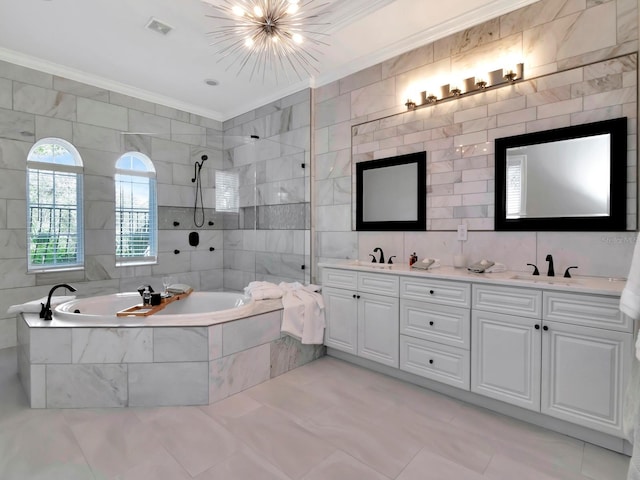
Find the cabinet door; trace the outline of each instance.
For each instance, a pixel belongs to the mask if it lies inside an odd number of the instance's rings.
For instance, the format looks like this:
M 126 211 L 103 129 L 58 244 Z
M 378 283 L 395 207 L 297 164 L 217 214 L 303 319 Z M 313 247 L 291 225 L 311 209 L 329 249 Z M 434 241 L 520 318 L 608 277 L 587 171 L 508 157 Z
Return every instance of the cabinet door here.
M 354 291 L 326 287 L 322 289 L 325 306 L 326 328 L 324 345 L 356 355 L 357 353 L 357 311 L 358 301 Z
M 360 297 L 358 304 L 358 355 L 365 358 L 387 365 L 398 368 L 399 364 L 399 299 L 372 294 L 359 293 Z
M 474 311 L 472 315 L 471 370 L 471 391 L 531 410 L 539 411 L 540 405 L 541 331 L 540 320 L 482 311 Z
M 623 394 L 632 361 L 632 334 L 600 329 L 570 325 L 556 322 L 545 321 L 544 324 L 548 329 L 542 332 L 542 413 L 616 436 L 622 437 L 622 408 Z

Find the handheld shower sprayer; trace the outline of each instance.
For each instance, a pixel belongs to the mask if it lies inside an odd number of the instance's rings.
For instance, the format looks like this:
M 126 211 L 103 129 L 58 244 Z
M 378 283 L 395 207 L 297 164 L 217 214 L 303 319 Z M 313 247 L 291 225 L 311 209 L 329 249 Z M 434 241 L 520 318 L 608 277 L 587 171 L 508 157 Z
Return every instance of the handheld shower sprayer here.
M 199 178 L 200 172 L 204 163 L 208 158 L 208 156 L 206 155 L 202 155 L 201 158 L 201 162 L 196 161 L 194 165 L 194 177 L 191 179 L 192 183 L 197 182 L 195 181 Z
M 206 155 L 202 155 L 200 162 L 196 161 L 194 165 L 194 177 L 191 179 L 192 183 L 196 183 L 195 195 L 194 214 L 194 223 L 196 227 L 200 227 L 204 225 L 205 216 L 204 207 L 202 196 L 201 170 L 204 163 L 209 157 Z M 200 211 L 200 218 L 198 218 L 198 211 Z M 197 206 L 199 202 L 200 206 Z

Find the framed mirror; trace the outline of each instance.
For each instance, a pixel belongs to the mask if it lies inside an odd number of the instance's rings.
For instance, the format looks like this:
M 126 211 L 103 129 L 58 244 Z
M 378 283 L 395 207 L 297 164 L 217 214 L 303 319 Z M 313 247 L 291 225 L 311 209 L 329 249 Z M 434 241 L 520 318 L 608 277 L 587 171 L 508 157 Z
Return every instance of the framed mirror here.
M 495 230 L 588 231 L 626 231 L 627 151 L 627 118 L 609 120 L 498 139 L 495 142 L 496 205 Z
M 417 231 L 426 229 L 426 152 L 419 152 L 399 156 L 357 163 L 356 168 L 356 230 L 373 231 Z

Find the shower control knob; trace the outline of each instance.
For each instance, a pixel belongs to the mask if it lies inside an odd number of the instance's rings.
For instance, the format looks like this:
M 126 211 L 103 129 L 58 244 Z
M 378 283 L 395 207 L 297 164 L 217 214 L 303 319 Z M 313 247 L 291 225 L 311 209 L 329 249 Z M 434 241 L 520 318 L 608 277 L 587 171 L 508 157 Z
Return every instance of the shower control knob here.
M 431 358 L 429 361 L 429 364 L 433 364 L 434 362 L 433 358 L 432 360 Z
M 209 221 L 208 224 L 209 226 L 213 226 L 214 224 L 214 222 L 213 221 Z
M 545 325 L 544 327 L 543 325 L 543 330 L 546 331 L 548 331 L 549 327 Z
M 209 250 L 209 251 L 213 251 L 216 249 L 214 247 L 210 247 Z
M 176 254 L 176 255 L 180 253 L 180 250 L 176 249 L 174 250 L 174 254 Z
M 540 325 L 538 324 L 536 324 L 534 328 L 537 330 L 541 329 L 540 328 Z
M 173 226 L 179 226 L 180 224 L 178 221 L 174 221 L 173 224 Z
M 431 326 L 435 325 L 434 324 L 434 321 L 430 321 L 429 324 Z

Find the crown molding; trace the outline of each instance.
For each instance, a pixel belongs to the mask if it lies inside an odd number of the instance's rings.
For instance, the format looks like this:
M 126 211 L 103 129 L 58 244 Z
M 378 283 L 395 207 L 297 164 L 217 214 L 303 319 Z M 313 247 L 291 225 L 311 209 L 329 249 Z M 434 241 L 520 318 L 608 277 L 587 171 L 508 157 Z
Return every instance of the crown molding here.
M 318 29 L 324 34 L 328 35 L 333 34 L 348 25 L 359 20 L 384 7 L 394 2 L 396 0 L 337 0 L 319 13 L 319 18 L 324 24 L 325 20 L 328 24 L 325 28 Z
M 463 14 L 409 36 L 401 40 L 376 51 L 375 54 L 363 56 L 328 72 L 315 77 L 312 85 L 319 87 L 330 83 L 422 46 L 505 14 L 534 3 L 539 0 L 497 0 L 492 3 Z
M 206 109 L 146 90 L 91 74 L 69 67 L 8 49 L 0 47 L 0 60 L 6 61 L 15 64 L 65 78 L 136 98 L 153 103 L 177 109 L 222 122 L 227 119 L 223 113 Z

